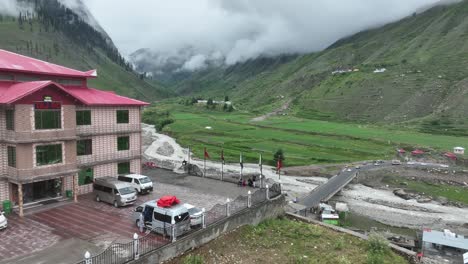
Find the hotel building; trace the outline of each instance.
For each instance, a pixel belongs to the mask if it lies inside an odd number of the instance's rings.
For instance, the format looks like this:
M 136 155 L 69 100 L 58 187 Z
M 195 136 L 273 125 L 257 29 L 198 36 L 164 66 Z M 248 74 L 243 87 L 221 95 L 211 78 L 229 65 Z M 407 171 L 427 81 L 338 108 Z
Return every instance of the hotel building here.
M 87 86 L 88 79 L 97 77 L 96 70 L 83 72 L 31 58 L 0 49 L 0 206 L 2 201 L 9 200 L 17 207 L 22 217 L 24 204 L 38 202 L 72 195 L 76 202 L 77 195 L 92 192 L 92 183 L 95 178 L 128 173 L 141 173 L 141 110 L 147 103 L 118 95 L 109 91 L 101 91 Z

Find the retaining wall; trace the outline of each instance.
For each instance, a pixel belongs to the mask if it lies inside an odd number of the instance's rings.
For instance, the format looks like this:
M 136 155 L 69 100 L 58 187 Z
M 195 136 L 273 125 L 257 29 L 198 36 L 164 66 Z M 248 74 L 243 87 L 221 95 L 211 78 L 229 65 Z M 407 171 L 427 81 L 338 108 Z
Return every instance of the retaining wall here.
M 130 262 L 131 263 L 151 264 L 165 261 L 178 256 L 189 250 L 199 247 L 215 239 L 221 235 L 244 225 L 255 225 L 267 219 L 274 218 L 284 214 L 284 208 L 286 201 L 284 195 L 281 195 L 271 200 L 266 201 L 240 211 L 227 218 L 224 218 L 210 225 L 205 229 L 201 229 L 184 237 L 180 238 L 175 242 L 164 246 L 142 257 L 138 260 Z

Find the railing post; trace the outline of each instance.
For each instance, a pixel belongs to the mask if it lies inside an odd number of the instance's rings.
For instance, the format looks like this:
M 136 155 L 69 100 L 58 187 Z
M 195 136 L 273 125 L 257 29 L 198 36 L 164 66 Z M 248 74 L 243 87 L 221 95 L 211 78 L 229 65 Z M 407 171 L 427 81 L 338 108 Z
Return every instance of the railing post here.
M 86 251 L 84 256 L 85 258 L 85 264 L 92 264 L 92 261 L 91 256 L 89 252 L 90 251 Z
M 135 233 L 134 232 L 133 238 L 134 256 L 134 260 L 138 260 L 139 258 L 140 253 L 139 250 L 139 244 L 138 235 Z
M 247 207 L 250 208 L 252 204 L 251 200 L 252 196 L 251 192 L 249 189 L 248 194 Z
M 202 208 L 202 228 L 205 229 L 206 227 L 206 216 L 205 218 L 206 213 L 205 208 Z
M 173 242 L 177 241 L 176 240 L 176 229 L 175 220 L 172 220 L 171 225 L 172 241 Z
M 279 190 L 279 194 L 283 193 L 282 192 L 282 184 L 281 180 L 278 180 Z
M 269 186 L 267 183 L 266 188 L 266 199 L 269 200 L 270 200 L 269 193 Z
M 226 216 L 229 217 L 230 215 L 230 200 L 228 197 L 226 205 Z

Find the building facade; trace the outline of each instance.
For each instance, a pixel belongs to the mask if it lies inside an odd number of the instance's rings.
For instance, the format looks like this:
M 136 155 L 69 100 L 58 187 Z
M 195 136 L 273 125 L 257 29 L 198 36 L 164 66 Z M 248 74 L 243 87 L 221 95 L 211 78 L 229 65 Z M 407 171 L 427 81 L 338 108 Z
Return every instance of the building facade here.
M 131 173 L 140 173 L 141 165 L 141 109 L 148 103 L 117 95 L 113 92 L 96 90 L 87 85 L 88 78 L 97 78 L 96 70 L 82 72 L 9 52 L 0 49 L 0 203 L 5 200 L 10 200 L 14 206 L 18 206 L 22 216 L 24 204 L 59 198 L 72 193 L 76 201 L 78 194 L 84 194 L 92 191 L 92 183 L 95 178 Z

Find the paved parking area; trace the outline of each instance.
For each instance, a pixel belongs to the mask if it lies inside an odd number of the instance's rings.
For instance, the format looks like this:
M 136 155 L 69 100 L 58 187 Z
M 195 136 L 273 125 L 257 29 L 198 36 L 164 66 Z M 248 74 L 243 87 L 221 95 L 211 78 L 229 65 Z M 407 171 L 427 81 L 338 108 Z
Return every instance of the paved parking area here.
M 158 169 L 143 172 L 152 178 L 155 185 L 153 193 L 140 196 L 134 205 L 121 208 L 115 208 L 109 204 L 95 202 L 93 193 L 78 197 L 80 202 L 68 204 L 34 213 L 21 218 L 16 215 L 8 216 L 9 226 L 6 230 L 0 232 L 0 263 L 37 263 L 43 261 L 43 263 L 73 263 L 80 259 L 85 252 L 76 250 L 82 248 L 88 250 L 93 254 L 98 253 L 114 241 L 129 241 L 138 230 L 132 219 L 133 210 L 136 206 L 149 200 L 156 199 L 164 195 L 176 195 L 180 200 L 208 210 L 217 204 L 225 203 L 227 197 L 232 199 L 240 195 L 246 195 L 248 189 L 244 187 L 238 187 L 234 184 L 196 177 L 176 174 L 172 172 Z M 60 252 L 53 251 L 54 248 L 60 248 Z M 163 240 L 155 234 L 155 240 L 159 239 Z M 56 255 L 52 262 L 51 255 Z M 63 253 L 63 258 L 57 257 Z

